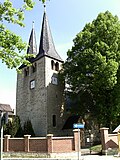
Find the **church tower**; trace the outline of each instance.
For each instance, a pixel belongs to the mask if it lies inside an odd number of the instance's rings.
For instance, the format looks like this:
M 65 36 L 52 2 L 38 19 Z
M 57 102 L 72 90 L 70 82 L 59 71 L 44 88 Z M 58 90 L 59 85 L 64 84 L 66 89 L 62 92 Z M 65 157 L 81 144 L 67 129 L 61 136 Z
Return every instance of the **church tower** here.
M 22 70 L 22 74 L 18 74 L 17 77 L 17 84 L 16 107 L 16 112 L 19 117 L 20 117 L 21 125 L 23 126 L 26 121 L 30 120 L 31 122 L 36 136 L 45 136 L 50 133 L 54 134 L 55 135 L 59 135 L 62 129 L 63 125 L 63 118 L 61 112 L 63 109 L 63 101 L 64 101 L 63 97 L 64 85 L 60 83 L 59 79 L 58 78 L 58 73 L 61 68 L 63 61 L 59 55 L 56 51 L 52 37 L 46 13 L 46 11 L 44 11 L 41 33 L 39 49 L 39 51 L 37 54 L 37 48 L 34 27 L 32 29 L 31 34 L 29 40 L 29 46 L 27 52 L 29 54 L 35 54 L 36 58 L 30 58 L 29 61 L 33 64 L 29 67 L 22 65 L 20 67 L 21 72 Z

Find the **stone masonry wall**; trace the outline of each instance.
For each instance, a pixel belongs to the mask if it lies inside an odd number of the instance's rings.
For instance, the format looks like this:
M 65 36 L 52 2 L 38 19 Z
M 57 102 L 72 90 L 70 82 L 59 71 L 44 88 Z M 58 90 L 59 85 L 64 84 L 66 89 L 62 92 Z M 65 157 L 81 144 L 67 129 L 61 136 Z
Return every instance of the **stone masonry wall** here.
M 56 69 L 51 69 L 51 61 L 54 61 L 54 63 L 58 63 L 59 65 L 59 70 L 61 69 L 61 65 L 62 63 L 58 61 L 54 60 L 51 59 L 46 57 L 45 62 L 46 65 L 45 70 L 45 76 L 47 92 L 47 107 L 46 105 L 47 111 L 47 133 L 53 133 L 55 137 L 61 134 L 63 125 L 64 125 L 64 118 L 62 114 L 61 115 L 62 106 L 64 109 L 64 87 L 61 83 L 58 78 L 58 71 L 54 70 Z M 52 77 L 56 77 L 57 79 L 57 84 L 53 84 L 52 81 Z M 57 116 L 56 117 L 56 126 L 53 126 L 53 115 Z
M 47 129 L 47 122 L 46 107 L 47 101 L 46 99 L 47 95 L 47 91 L 45 87 L 45 62 L 44 57 L 43 59 L 39 59 L 39 61 L 35 62 L 36 64 L 36 72 L 32 73 L 31 65 L 29 68 L 29 75 L 27 76 L 24 75 L 24 69 L 26 68 L 23 68 L 23 73 L 19 75 L 18 74 L 17 85 L 17 97 L 16 112 L 18 116 L 19 116 L 21 121 L 21 123 L 22 127 L 27 120 L 31 120 L 32 125 L 36 135 L 46 135 Z M 31 89 L 30 88 L 30 82 L 33 80 L 35 80 L 35 88 Z
M 61 65 L 62 63 L 58 61 L 48 57 L 43 57 L 34 62 L 36 65 L 36 71 L 32 73 L 32 66 L 29 67 L 29 73 L 26 77 L 25 75 L 25 71 L 26 67 L 25 66 L 22 70 L 22 74 L 18 74 L 17 81 L 17 99 L 16 110 L 17 114 L 20 118 L 22 127 L 27 120 L 31 120 L 32 125 L 36 136 L 45 136 L 50 133 L 52 133 L 56 136 L 61 135 L 60 131 L 63 134 L 62 128 L 64 124 L 65 120 L 65 118 L 64 114 L 62 114 L 63 109 L 64 111 L 64 85 L 58 80 L 58 84 L 53 84 L 52 82 L 52 78 L 53 76 L 57 78 L 58 78 L 58 71 L 56 71 L 54 67 L 52 70 L 51 63 L 53 60 L 55 65 L 57 62 L 59 65 L 59 70 L 61 69 Z M 35 86 L 32 90 L 30 87 L 30 83 L 34 80 L 35 82 Z M 53 126 L 53 115 L 57 116 L 56 117 L 56 124 L 57 125 Z

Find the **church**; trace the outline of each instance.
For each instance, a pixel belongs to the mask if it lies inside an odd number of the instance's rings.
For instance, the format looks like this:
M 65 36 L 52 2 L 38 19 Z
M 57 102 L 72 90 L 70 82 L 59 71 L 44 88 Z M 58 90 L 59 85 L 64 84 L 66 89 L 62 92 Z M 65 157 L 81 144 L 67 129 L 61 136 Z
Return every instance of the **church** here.
M 59 80 L 58 74 L 61 69 L 63 61 L 59 54 L 57 52 L 55 48 L 48 20 L 46 13 L 46 11 L 44 11 L 42 23 L 41 33 L 40 40 L 39 50 L 37 53 L 37 46 L 35 33 L 34 26 L 32 28 L 31 33 L 29 39 L 29 46 L 27 50 L 27 54 L 34 54 L 36 58 L 31 58 L 27 59 L 31 62 L 31 66 L 29 66 L 21 65 L 19 69 L 20 69 L 22 73 L 17 75 L 17 82 L 16 105 L 16 113 L 20 118 L 22 128 L 24 124 L 24 123 L 29 120 L 30 120 L 36 136 L 46 136 L 46 135 L 51 133 L 57 136 L 57 135 L 61 135 L 64 131 L 62 129 L 66 119 L 66 115 L 64 115 L 64 84 L 62 84 Z

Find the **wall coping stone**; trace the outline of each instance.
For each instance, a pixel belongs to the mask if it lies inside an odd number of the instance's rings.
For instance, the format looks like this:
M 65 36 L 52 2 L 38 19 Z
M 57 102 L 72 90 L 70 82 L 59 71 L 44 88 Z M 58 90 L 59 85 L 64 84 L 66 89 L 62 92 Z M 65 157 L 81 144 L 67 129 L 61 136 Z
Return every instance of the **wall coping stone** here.
M 100 130 L 109 130 L 109 128 L 103 127 L 104 128 L 100 128 Z
M 47 137 L 53 137 L 53 134 L 47 134 Z
M 41 139 L 48 139 L 45 137 L 32 137 L 30 138 L 31 140 L 38 139 L 38 140 Z
M 25 138 L 21 138 L 17 137 L 19 138 L 15 137 L 17 138 L 10 138 L 10 139 L 21 140 L 19 139 L 23 139 Z
M 117 134 L 108 134 L 108 137 L 115 136 L 119 135 Z
M 73 139 L 75 137 L 70 136 L 72 137 L 68 136 L 70 137 L 54 137 L 51 139 Z

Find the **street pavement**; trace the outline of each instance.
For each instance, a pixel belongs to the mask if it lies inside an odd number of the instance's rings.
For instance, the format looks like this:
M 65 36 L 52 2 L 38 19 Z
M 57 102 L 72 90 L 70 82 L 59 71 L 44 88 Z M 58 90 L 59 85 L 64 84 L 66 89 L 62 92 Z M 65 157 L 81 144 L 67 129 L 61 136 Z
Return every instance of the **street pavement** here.
M 67 158 L 66 159 L 60 158 L 17 158 L 19 159 L 15 158 L 3 158 L 3 160 L 50 160 L 48 159 L 53 160 L 120 160 L 120 157 L 116 156 L 105 156 L 101 155 L 103 156 L 95 155 L 84 155 L 86 156 L 82 156 L 78 159 L 77 157 L 77 159 L 73 159 Z
M 82 156 L 83 160 L 120 160 L 120 157 L 116 156 L 107 156 L 103 155 L 105 156 L 101 155 L 103 156 L 95 155 L 85 155 L 87 156 Z

